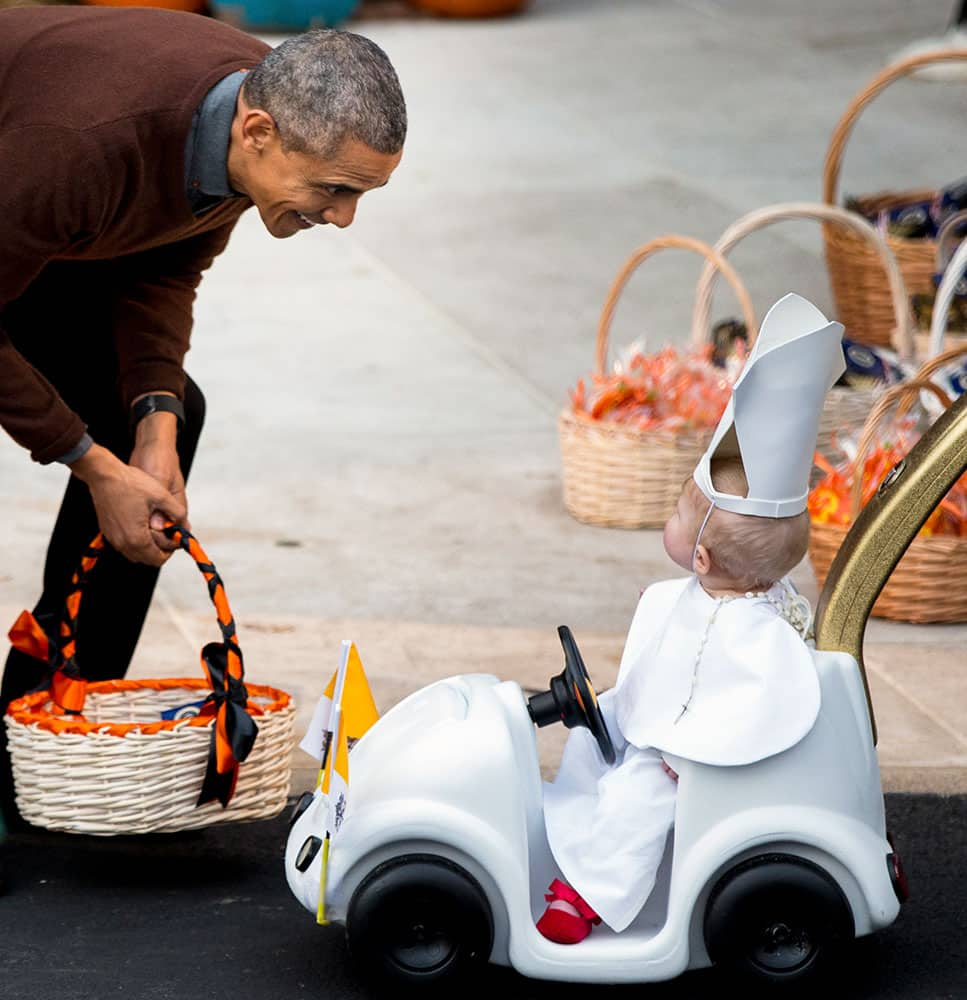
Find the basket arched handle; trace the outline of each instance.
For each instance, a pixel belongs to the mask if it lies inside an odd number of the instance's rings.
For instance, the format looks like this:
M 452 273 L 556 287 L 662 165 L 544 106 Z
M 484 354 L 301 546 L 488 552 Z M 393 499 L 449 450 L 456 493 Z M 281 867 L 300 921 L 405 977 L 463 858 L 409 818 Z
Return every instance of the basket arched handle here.
M 957 249 L 944 270 L 942 279 L 936 293 L 932 310 L 928 349 L 928 358 L 933 359 L 941 357 L 948 322 L 949 308 L 956 292 L 957 286 L 967 271 L 967 239 L 964 239 Z M 967 218 L 967 213 L 962 214 Z
M 868 221 L 858 214 L 835 205 L 812 202 L 788 202 L 764 207 L 748 213 L 729 226 L 716 243 L 714 249 L 724 256 L 744 237 L 757 230 L 780 221 L 796 219 L 809 219 L 839 225 L 852 231 L 867 241 L 878 254 L 887 276 L 896 321 L 895 340 L 898 351 L 904 358 L 911 358 L 915 352 L 913 324 L 905 283 L 895 257 L 884 239 Z M 693 331 L 703 329 L 708 321 L 715 277 L 715 270 L 707 264 L 700 277 L 697 289 L 693 317 Z
M 884 391 L 877 399 L 870 411 L 859 439 L 855 456 L 852 464 L 851 519 L 855 522 L 862 505 L 863 479 L 863 468 L 866 457 L 876 438 L 880 423 L 892 407 L 897 406 L 898 415 L 902 415 L 919 398 L 921 391 L 928 391 L 935 395 L 945 408 L 949 407 L 951 401 L 949 396 L 920 369 L 917 376 Z
M 860 113 L 890 84 L 924 66 L 936 63 L 967 60 L 967 48 L 934 50 L 903 59 L 883 69 L 853 98 L 834 129 L 827 152 L 823 172 L 823 200 L 830 204 L 836 203 L 839 178 L 846 143 Z
M 46 664 L 49 672 L 49 681 L 54 710 L 58 714 L 79 715 L 84 708 L 87 684 L 76 661 L 76 628 L 81 599 L 89 576 L 95 567 L 106 542 L 100 532 L 82 553 L 79 565 L 72 574 L 66 599 L 58 620 L 36 618 L 32 612 L 25 610 L 18 617 L 8 634 L 12 646 L 19 651 Z
M 195 538 L 183 527 L 168 522 L 163 531 L 192 557 L 205 578 L 216 611 L 223 642 L 206 644 L 201 653 L 201 660 L 212 689 L 200 710 L 200 715 L 212 718 L 208 758 L 197 805 L 217 800 L 226 808 L 234 795 L 240 765 L 249 755 L 258 733 L 258 728 L 248 711 L 248 693 L 243 681 L 243 663 L 234 622 L 221 580 L 214 566 Z M 83 709 L 87 685 L 76 660 L 76 624 L 85 585 L 106 543 L 102 534 L 98 534 L 84 552 L 80 565 L 73 575 L 57 635 L 46 633 L 30 612 L 23 612 L 11 630 L 10 637 L 16 648 L 47 662 L 51 670 L 50 688 L 55 710 L 77 716 Z
M 242 655 L 238 641 L 235 623 L 227 598 L 222 580 L 215 567 L 195 537 L 186 529 L 179 525 L 168 523 L 164 529 L 164 534 L 178 544 L 193 560 L 206 581 L 208 592 L 216 613 L 218 623 L 227 652 L 227 669 L 229 676 L 241 681 L 244 675 Z M 229 681 L 227 676 L 224 680 L 224 687 L 228 687 Z
M 687 236 L 671 234 L 656 238 L 640 246 L 629 255 L 609 289 L 598 324 L 595 354 L 595 374 L 606 375 L 607 356 L 610 328 L 618 300 L 630 277 L 645 260 L 662 250 L 674 248 L 688 250 L 698 254 L 706 259 L 708 266 L 721 271 L 737 296 L 750 340 L 755 336 L 757 329 L 754 311 L 749 295 L 735 270 L 719 253 L 703 241 Z
M 941 369 L 951 362 L 967 354 L 967 344 L 951 348 L 938 354 L 922 365 L 916 374 L 916 378 L 930 379 Z
M 44 627 L 27 610 L 21 614 L 10 632 L 10 640 L 16 648 L 47 663 L 51 673 L 51 688 L 55 703 L 63 712 L 81 713 L 85 699 L 86 681 L 76 656 L 76 631 L 84 590 L 106 544 L 103 534 L 98 533 L 82 554 L 78 567 L 74 570 L 59 620 Z M 234 621 L 220 576 L 197 540 L 185 528 L 169 523 L 165 528 L 165 534 L 177 542 L 194 560 L 205 578 L 223 639 L 224 655 L 219 651 L 219 660 L 213 675 L 205 655 L 214 644 L 209 644 L 202 652 L 202 661 L 217 696 L 221 692 L 237 694 L 244 675 L 243 661 Z
M 242 654 L 237 637 L 235 624 L 219 574 L 203 549 L 186 528 L 168 522 L 164 529 L 165 535 L 175 541 L 195 562 L 206 581 L 210 597 L 215 608 L 223 642 L 209 643 L 201 650 L 201 662 L 213 691 L 201 711 L 215 715 L 216 721 L 212 728 L 208 759 L 197 804 L 202 805 L 217 800 L 226 808 L 235 793 L 240 764 L 246 760 L 258 736 L 258 727 L 247 710 L 248 693 L 243 681 L 244 673 Z

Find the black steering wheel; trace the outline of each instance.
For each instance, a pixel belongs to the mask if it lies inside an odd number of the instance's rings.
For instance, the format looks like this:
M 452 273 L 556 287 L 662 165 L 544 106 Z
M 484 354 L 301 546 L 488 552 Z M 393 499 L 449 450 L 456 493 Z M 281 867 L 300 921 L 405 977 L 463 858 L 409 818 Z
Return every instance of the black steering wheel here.
M 561 674 L 550 679 L 550 690 L 534 695 L 528 700 L 527 707 L 532 720 L 539 728 L 557 722 L 563 722 L 567 728 L 582 726 L 590 730 L 606 763 L 613 764 L 616 759 L 616 753 L 598 704 L 596 694 L 582 657 L 570 629 L 566 626 L 560 626 L 558 632 L 565 655 L 565 667 Z

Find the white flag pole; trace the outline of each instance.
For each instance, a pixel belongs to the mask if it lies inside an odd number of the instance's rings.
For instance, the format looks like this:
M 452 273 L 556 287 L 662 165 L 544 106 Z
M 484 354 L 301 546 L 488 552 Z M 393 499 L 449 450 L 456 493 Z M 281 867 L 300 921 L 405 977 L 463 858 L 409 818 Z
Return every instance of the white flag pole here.
M 343 640 L 340 664 L 337 672 L 328 729 L 331 735 L 326 763 L 326 775 L 323 786 L 323 791 L 328 793 L 336 748 L 336 741 L 339 731 L 342 713 L 342 702 L 348 669 L 348 663 L 352 644 L 351 640 Z
M 336 678 L 328 727 L 330 734 L 326 759 L 324 763 L 325 773 L 322 783 L 322 792 L 328 796 L 335 757 L 338 751 L 337 744 L 342 712 L 342 700 L 346 679 L 349 657 L 352 645 L 351 641 L 343 639 L 340 663 Z M 320 872 L 320 889 L 317 910 L 317 924 L 325 926 L 328 922 L 325 913 L 325 898 L 331 836 L 331 825 L 332 809 L 329 805 L 326 836 L 323 845 Z

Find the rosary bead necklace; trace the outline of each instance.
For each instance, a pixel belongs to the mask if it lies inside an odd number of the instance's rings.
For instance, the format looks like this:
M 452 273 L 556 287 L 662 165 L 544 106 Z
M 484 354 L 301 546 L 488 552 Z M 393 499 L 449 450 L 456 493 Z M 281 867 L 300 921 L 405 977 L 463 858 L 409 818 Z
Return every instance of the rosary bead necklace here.
M 783 584 L 782 589 L 786 599 L 782 600 L 767 591 L 749 591 L 742 595 L 745 599 L 755 599 L 764 600 L 777 610 L 780 616 L 790 624 L 805 640 L 811 621 L 811 612 L 808 600 Z M 689 691 L 681 710 L 675 720 L 675 725 L 679 722 L 691 704 L 696 689 L 700 664 L 714 623 L 721 608 L 724 604 L 740 598 L 740 595 L 723 595 L 715 599 L 715 605 L 708 619 L 695 657 Z

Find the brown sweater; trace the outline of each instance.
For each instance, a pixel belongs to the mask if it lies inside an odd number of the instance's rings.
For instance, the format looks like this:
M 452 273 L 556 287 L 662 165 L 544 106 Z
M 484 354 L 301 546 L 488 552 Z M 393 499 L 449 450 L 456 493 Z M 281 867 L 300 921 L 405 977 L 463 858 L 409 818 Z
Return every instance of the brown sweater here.
M 184 188 L 184 149 L 194 112 L 208 90 L 228 73 L 255 65 L 269 49 L 264 43 L 226 25 L 199 15 L 152 9 L 37 7 L 0 10 L 0 421 L 0 425 L 40 463 L 65 453 L 79 441 L 85 426 L 44 378 L 17 353 L 3 329 L 3 311 L 51 260 L 117 259 L 121 291 L 114 335 L 118 352 L 123 402 L 151 389 L 183 393 L 183 357 L 188 348 L 195 291 L 203 272 L 224 248 L 239 216 L 252 202 L 233 198 L 195 219 Z

